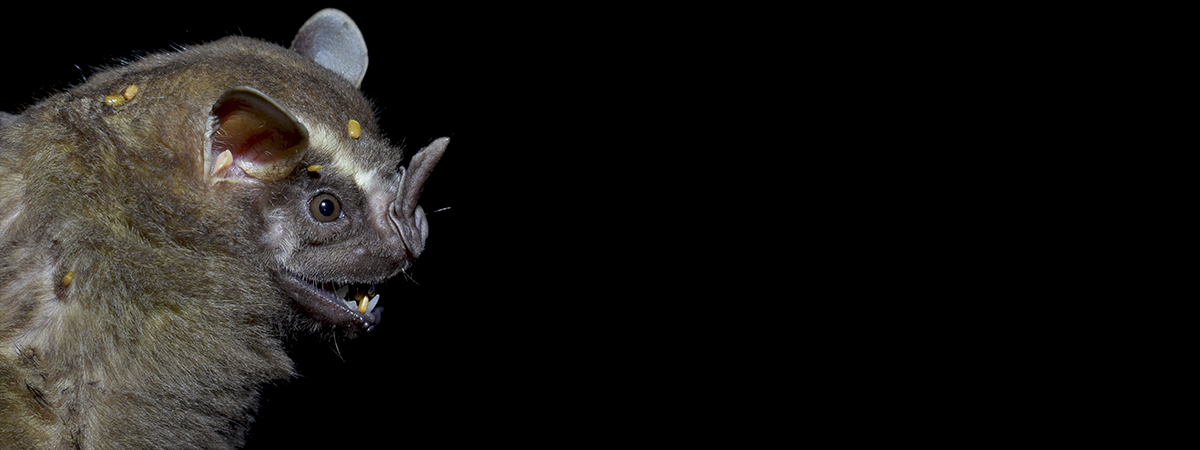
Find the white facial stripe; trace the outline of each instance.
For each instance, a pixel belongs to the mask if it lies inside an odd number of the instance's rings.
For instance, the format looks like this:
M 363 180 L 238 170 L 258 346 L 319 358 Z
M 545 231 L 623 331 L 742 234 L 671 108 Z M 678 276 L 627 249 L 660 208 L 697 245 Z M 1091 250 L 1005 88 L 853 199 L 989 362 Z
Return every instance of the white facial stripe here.
M 361 168 L 357 166 L 357 161 L 350 157 L 352 151 L 350 139 L 344 130 L 334 130 L 300 115 L 296 115 L 297 119 L 304 124 L 309 133 L 309 151 L 314 151 L 329 158 L 331 163 L 321 170 L 334 170 L 350 178 L 354 179 L 359 188 L 368 193 L 378 182 L 375 168 Z

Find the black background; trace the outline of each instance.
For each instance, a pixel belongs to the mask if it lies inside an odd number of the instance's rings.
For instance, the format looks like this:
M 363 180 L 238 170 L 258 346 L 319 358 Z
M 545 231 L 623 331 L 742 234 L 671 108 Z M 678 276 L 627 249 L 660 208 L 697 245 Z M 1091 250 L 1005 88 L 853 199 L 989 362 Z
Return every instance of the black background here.
M 450 136 L 450 147 L 426 186 L 421 203 L 427 212 L 450 207 L 429 217 L 431 235 L 408 280 L 396 280 L 385 288 L 383 323 L 370 334 L 350 342 L 309 338 L 290 344 L 300 377 L 265 390 L 259 417 L 250 434 L 248 448 L 310 448 L 322 445 L 360 446 L 373 443 L 436 442 L 444 444 L 536 440 L 549 422 L 560 431 L 574 421 L 564 405 L 578 394 L 559 393 L 580 370 L 595 371 L 570 362 L 582 343 L 564 343 L 561 333 L 581 310 L 549 298 L 576 292 L 553 292 L 543 268 L 529 266 L 532 229 L 552 226 L 533 222 L 526 210 L 552 210 L 556 206 L 529 199 L 527 181 L 518 183 L 513 161 L 534 160 L 532 140 L 545 125 L 534 118 L 547 113 L 533 94 L 555 69 L 531 43 L 539 28 L 528 20 L 512 26 L 477 10 L 465 22 L 458 7 L 390 7 L 337 5 L 355 20 L 367 41 L 371 61 L 361 89 L 377 106 L 381 126 L 393 143 L 403 143 L 407 158 L 437 137 Z M 282 1 L 275 7 L 181 2 L 179 6 L 163 3 L 150 7 L 121 3 L 69 8 L 49 3 L 20 11 L 6 10 L 0 110 L 15 113 L 49 95 L 83 81 L 87 75 L 135 56 L 211 41 L 235 33 L 287 46 L 305 20 L 324 6 Z M 540 318 L 558 317 L 552 324 Z

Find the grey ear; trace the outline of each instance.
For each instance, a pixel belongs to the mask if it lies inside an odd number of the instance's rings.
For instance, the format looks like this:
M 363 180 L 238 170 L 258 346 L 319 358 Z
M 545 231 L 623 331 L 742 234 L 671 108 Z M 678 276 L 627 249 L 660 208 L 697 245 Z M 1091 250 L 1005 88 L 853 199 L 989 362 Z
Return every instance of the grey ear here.
M 364 77 L 368 64 L 367 48 L 363 36 L 354 21 L 342 11 L 329 8 L 320 11 L 307 20 L 298 32 L 291 45 L 291 49 L 314 60 L 321 65 L 338 73 L 358 87 Z

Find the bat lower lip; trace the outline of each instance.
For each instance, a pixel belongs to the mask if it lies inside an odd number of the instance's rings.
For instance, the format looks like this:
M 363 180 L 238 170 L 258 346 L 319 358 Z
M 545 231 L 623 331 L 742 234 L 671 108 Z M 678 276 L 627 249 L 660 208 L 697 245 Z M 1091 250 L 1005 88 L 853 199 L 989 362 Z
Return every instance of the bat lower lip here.
M 282 279 L 280 285 L 287 294 L 315 318 L 321 321 L 340 327 L 369 331 L 379 324 L 383 308 L 378 306 L 368 313 L 360 313 L 356 310 L 350 308 L 333 292 L 303 278 L 292 274 L 281 275 Z

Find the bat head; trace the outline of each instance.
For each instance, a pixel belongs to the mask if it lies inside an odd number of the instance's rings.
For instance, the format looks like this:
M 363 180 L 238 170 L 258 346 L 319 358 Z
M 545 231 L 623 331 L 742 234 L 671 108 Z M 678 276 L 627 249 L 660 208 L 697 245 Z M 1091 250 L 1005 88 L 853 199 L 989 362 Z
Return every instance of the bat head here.
M 407 167 L 401 165 L 401 151 L 380 137 L 371 112 L 359 95 L 322 95 L 320 82 L 310 87 L 298 80 L 295 85 L 271 87 L 278 99 L 250 84 L 229 88 L 212 106 L 210 139 L 205 151 L 205 170 L 216 192 L 236 190 L 255 192 L 253 214 L 261 225 L 260 251 L 278 290 L 319 321 L 354 331 L 371 329 L 379 322 L 381 310 L 374 286 L 406 270 L 423 251 L 429 231 L 425 213 L 417 203 L 425 183 L 450 141 L 446 137 L 435 141 L 413 156 Z M 356 26 L 340 11 L 325 9 L 303 26 L 292 48 L 335 74 L 338 83 L 358 85 L 366 69 L 366 50 Z

